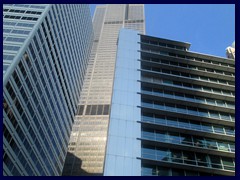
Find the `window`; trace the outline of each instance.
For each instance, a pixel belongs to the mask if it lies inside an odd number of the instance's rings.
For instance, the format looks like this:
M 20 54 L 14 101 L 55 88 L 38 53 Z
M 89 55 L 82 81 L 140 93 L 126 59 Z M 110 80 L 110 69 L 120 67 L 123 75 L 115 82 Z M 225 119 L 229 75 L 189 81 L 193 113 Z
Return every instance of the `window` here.
M 206 144 L 207 148 L 212 149 L 217 149 L 217 146 L 216 141 L 210 140 L 211 139 L 206 139 Z
M 180 74 L 180 72 L 176 71 L 172 71 L 172 74 L 175 75 L 179 76 Z
M 202 130 L 208 132 L 212 132 L 213 131 L 212 127 L 213 126 L 206 123 L 202 123 Z
M 178 57 L 181 58 L 185 58 L 185 55 L 180 55 L 179 53 Z
M 201 127 L 199 122 L 191 122 L 191 127 L 192 129 L 201 130 Z
M 108 115 L 109 113 L 109 105 L 104 105 L 103 115 Z
M 143 128 L 142 131 L 142 137 L 145 138 L 150 139 L 154 139 L 155 134 L 154 136 L 154 130 L 153 129 L 149 129 Z
M 177 81 L 173 81 L 173 84 L 177 86 L 182 86 L 182 83 Z
M 192 88 L 192 85 L 188 83 L 183 83 L 183 87 L 184 86 L 188 88 Z
M 153 92 L 159 94 L 163 94 L 163 90 L 159 89 L 155 89 L 154 87 Z M 151 89 L 151 88 L 150 87 L 150 89 Z
M 220 116 L 221 114 L 221 119 L 228 120 L 230 120 L 230 118 L 229 114 L 225 113 L 221 113 Z
M 95 115 L 102 115 L 103 111 L 103 105 L 98 105 L 97 114 Z
M 164 79 L 163 82 L 163 83 L 168 84 L 172 84 L 174 83 L 170 80 L 168 80 Z
M 222 169 L 222 166 L 220 161 L 220 157 L 216 156 L 210 155 L 211 164 L 212 168 Z
M 216 100 L 218 106 L 223 106 L 224 108 L 225 104 L 224 101 L 218 100 Z
M 207 77 L 201 76 L 200 75 L 200 79 L 204 81 L 208 81 L 209 79 Z
M 159 46 L 167 47 L 166 46 L 166 44 L 164 43 L 159 42 Z
M 77 115 L 82 115 L 83 114 L 84 106 L 85 105 L 80 105 L 78 106 Z
M 198 114 L 197 108 L 195 107 L 189 107 L 191 106 L 187 107 L 189 115 L 190 114 L 192 114 L 197 116 Z
M 203 87 L 203 90 L 208 92 L 212 92 L 212 89 L 208 87 Z
M 206 155 L 197 153 L 196 156 L 198 165 L 201 166 L 203 166 L 207 167 L 208 166 L 207 159 Z
M 174 53 L 169 53 L 169 56 L 176 57 L 176 54 Z
M 188 75 L 190 74 L 186 73 L 181 72 L 181 76 L 188 77 L 190 76 Z
M 199 176 L 198 172 L 191 171 L 187 171 L 186 169 L 185 174 L 187 176 Z
M 218 149 L 222 151 L 229 151 L 228 144 L 226 143 L 218 143 Z
M 224 132 L 223 127 L 219 126 L 213 126 L 214 130 L 215 133 L 219 133 L 224 134 Z
M 170 61 L 170 64 L 176 66 L 178 66 L 178 62 L 176 62 Z
M 165 148 L 158 148 L 157 146 L 156 151 L 156 153 L 157 159 L 161 161 L 162 159 L 164 161 L 168 161 L 169 159 L 169 151 Z
M 209 111 L 210 115 L 210 117 L 215 118 L 219 118 L 219 113 L 215 111 Z
M 92 105 L 91 114 L 92 115 L 96 115 L 97 105 Z
M 193 87 L 194 89 L 202 91 L 202 86 L 197 85 L 193 85 Z
M 231 96 L 231 92 L 229 91 L 222 91 L 224 95 L 227 95 Z
M 188 120 L 182 119 L 178 119 L 179 125 L 179 127 L 188 128 L 190 128 L 190 125 Z
M 175 106 L 174 104 L 169 103 L 165 103 L 165 108 L 168 110 L 172 111 L 176 111 Z
M 161 63 L 165 64 L 169 64 L 169 61 L 165 60 L 161 60 Z
M 167 125 L 178 127 L 178 123 L 176 118 L 168 117 L 167 118 Z
M 189 94 L 185 94 L 185 99 L 192 101 L 194 100 L 194 96 Z
M 184 163 L 194 165 L 196 165 L 195 156 L 193 152 L 183 152 Z
M 180 169 L 172 169 L 172 176 L 184 176 L 184 170 Z
M 162 73 L 170 74 L 170 70 L 164 69 L 162 69 Z
M 215 100 L 211 99 L 206 99 L 207 103 L 212 105 L 216 105 L 215 102 Z
M 182 105 L 177 105 L 177 111 L 179 112 L 186 113 L 186 106 Z
M 219 83 L 223 84 L 227 84 L 227 81 L 223 80 L 219 80 L 218 79 Z
M 164 91 L 165 96 L 172 97 L 173 96 L 173 92 L 171 91 L 166 91 L 168 90 Z
M 87 106 L 86 110 L 85 115 L 90 115 L 91 107 L 91 105 L 87 105 Z
M 3 46 L 3 50 L 12 51 L 17 51 L 21 48 L 17 46 L 3 45 Z
M 231 135 L 235 135 L 235 133 L 234 129 L 226 128 L 225 129 L 226 134 Z
M 160 176 L 171 176 L 170 172 L 171 174 L 171 172 L 169 168 L 163 167 L 158 167 L 157 170 L 157 175 Z
M 161 115 L 159 115 L 155 114 L 155 123 L 160 124 L 166 125 L 166 121 L 165 116 Z
M 179 66 L 183 67 L 187 67 L 187 64 L 181 63 L 179 63 Z
M 192 137 L 189 135 L 183 135 L 182 133 L 181 138 L 181 144 L 183 144 L 193 146 Z
M 222 161 L 224 169 L 229 170 L 230 170 L 234 171 L 235 169 L 235 165 L 234 167 L 233 160 L 230 158 L 222 157 Z
M 157 175 L 156 174 L 156 167 L 152 165 L 144 164 L 143 163 L 142 170 L 142 175 L 147 176 Z

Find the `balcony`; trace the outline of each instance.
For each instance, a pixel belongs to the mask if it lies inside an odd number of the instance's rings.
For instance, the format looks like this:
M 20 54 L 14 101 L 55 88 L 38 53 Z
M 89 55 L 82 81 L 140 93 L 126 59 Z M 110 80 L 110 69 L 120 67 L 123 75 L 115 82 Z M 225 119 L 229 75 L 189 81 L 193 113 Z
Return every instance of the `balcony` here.
M 204 136 L 206 137 L 210 137 L 218 139 L 231 141 L 235 141 L 235 130 L 209 125 L 199 122 L 190 121 L 183 119 L 170 120 L 161 118 L 156 118 L 152 117 L 142 116 L 141 122 L 145 123 L 145 125 L 149 127 L 153 127 L 160 129 L 168 129 L 168 126 L 172 131 L 183 132 L 189 132 L 189 134 L 196 133 L 194 134 Z M 161 127 L 161 128 L 157 128 L 159 127 Z

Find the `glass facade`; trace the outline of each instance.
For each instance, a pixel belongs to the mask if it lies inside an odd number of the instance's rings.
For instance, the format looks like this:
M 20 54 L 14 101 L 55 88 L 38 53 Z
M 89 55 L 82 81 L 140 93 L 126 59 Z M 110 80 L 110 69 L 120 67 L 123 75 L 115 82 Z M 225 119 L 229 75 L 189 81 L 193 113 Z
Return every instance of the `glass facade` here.
M 3 175 L 61 175 L 67 151 L 68 144 L 72 127 L 74 115 L 77 109 L 77 105 L 79 98 L 79 94 L 82 87 L 84 76 L 91 50 L 93 38 L 93 30 L 91 22 L 90 8 L 86 5 L 72 5 L 4 4 L 3 9 L 3 27 L 4 31 L 3 36 L 3 53 L 4 57 L 3 82 Z
M 135 42 L 139 42 L 140 38 L 136 31 L 124 29 L 122 29 L 119 34 L 117 58 L 116 63 L 114 79 L 113 94 L 111 105 L 111 109 L 109 127 L 107 142 L 107 146 L 105 163 L 104 168 L 104 176 L 118 175 L 129 176 L 137 176 L 141 175 L 141 161 L 137 157 L 141 156 L 141 142 L 135 140 L 141 136 L 141 125 L 137 122 L 141 120 L 141 114 L 140 110 L 137 106 L 141 106 L 141 99 L 138 93 L 141 89 L 139 80 L 140 76 L 140 71 L 137 70 L 140 68 L 140 63 L 141 62 L 137 61 L 140 57 L 139 51 L 141 46 Z
M 63 175 L 102 175 L 104 170 L 104 165 L 106 150 L 107 135 L 109 122 L 109 116 L 110 112 L 113 87 L 113 81 L 114 77 L 118 38 L 119 32 L 121 28 L 126 28 L 138 30 L 144 34 L 145 30 L 144 4 L 110 4 L 108 5 L 97 5 L 93 19 L 94 37 L 93 46 L 85 80 L 78 107 L 78 111 L 74 123 L 68 148 L 69 156 L 67 156 L 64 168 Z

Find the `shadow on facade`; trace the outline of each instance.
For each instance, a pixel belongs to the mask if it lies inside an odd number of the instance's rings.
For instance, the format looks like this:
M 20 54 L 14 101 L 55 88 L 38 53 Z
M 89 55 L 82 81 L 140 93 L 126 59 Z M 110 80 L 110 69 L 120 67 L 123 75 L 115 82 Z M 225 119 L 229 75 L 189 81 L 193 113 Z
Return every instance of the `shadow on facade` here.
M 73 154 L 69 152 L 68 151 L 64 166 L 62 174 L 62 176 L 102 176 L 102 174 L 96 173 L 89 173 L 82 169 L 82 160 L 78 157 L 77 157 Z

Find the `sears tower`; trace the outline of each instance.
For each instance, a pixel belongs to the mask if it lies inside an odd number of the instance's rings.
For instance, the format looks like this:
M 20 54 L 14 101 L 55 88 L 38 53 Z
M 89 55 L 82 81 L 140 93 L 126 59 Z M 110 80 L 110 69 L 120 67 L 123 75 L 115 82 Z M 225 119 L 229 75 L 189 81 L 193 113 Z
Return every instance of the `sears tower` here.
M 85 80 L 78 107 L 78 111 L 75 120 L 68 148 L 69 149 L 64 168 L 63 175 L 86 175 L 91 174 L 99 175 L 103 174 L 107 136 L 109 122 L 114 74 L 118 39 L 120 29 L 124 28 L 137 30 L 140 34 L 145 34 L 145 28 L 144 5 L 140 4 L 120 4 L 116 5 L 110 4 L 112 5 L 103 5 L 97 6 L 93 19 L 94 37 L 93 46 Z

